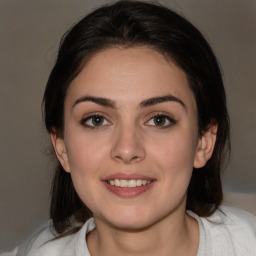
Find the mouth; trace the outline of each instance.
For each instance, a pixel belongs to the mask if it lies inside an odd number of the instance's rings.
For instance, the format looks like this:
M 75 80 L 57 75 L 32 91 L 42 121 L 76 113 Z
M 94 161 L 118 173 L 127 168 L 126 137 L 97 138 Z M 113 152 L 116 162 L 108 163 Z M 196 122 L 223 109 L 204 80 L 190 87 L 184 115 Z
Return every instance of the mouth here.
M 127 180 L 123 179 L 115 179 L 113 180 L 108 180 L 106 181 L 109 185 L 117 187 L 128 188 L 132 188 L 144 186 L 149 184 L 154 181 L 150 180 L 136 179 Z
M 145 176 L 137 175 L 116 174 L 108 177 L 106 179 L 102 180 L 107 189 L 119 197 L 126 198 L 132 198 L 140 195 L 143 193 L 147 192 L 152 187 L 156 180 Z

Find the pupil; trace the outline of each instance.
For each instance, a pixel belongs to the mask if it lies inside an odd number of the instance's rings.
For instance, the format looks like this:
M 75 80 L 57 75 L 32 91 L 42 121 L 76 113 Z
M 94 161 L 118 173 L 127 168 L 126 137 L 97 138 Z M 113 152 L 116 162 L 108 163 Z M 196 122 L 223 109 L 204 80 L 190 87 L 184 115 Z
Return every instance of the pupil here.
M 103 122 L 103 118 L 101 117 L 94 117 L 92 120 L 93 124 L 96 126 L 98 126 L 102 124 Z
M 154 121 L 156 125 L 164 125 L 165 121 L 164 117 L 156 117 Z

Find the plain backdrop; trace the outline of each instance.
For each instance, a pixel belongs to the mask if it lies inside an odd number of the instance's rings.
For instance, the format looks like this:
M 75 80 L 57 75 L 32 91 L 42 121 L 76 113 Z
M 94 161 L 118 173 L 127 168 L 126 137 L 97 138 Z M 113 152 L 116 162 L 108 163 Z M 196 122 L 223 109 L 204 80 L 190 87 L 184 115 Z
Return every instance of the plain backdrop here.
M 48 218 L 50 180 L 53 172 L 53 163 L 49 153 L 49 139 L 43 127 L 41 119 L 41 102 L 45 85 L 56 56 L 60 39 L 64 32 L 87 13 L 98 6 L 112 1 L 78 0 L 0 0 L 0 7 L 0 143 L 0 250 L 7 250 L 21 242 L 35 227 Z M 200 29 L 212 46 L 223 68 L 232 128 L 232 155 L 230 164 L 223 178 L 225 193 L 235 193 L 256 194 L 256 97 L 256 0 L 166 0 L 158 2 L 176 10 L 187 18 Z

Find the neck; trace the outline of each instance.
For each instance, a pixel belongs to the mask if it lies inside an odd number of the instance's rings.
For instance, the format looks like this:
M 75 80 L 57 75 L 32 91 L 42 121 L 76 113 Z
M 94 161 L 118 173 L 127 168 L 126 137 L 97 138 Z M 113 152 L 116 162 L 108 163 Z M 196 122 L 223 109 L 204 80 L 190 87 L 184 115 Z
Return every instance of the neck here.
M 199 234 L 197 221 L 186 214 L 181 215 L 179 214 L 170 214 L 170 215 L 159 221 L 151 226 L 138 230 L 123 230 L 117 229 L 108 225 L 104 225 L 100 220 L 95 219 L 97 228 L 91 232 L 87 239 L 87 243 L 92 256 L 104 255 L 105 256 L 116 255 L 131 256 L 138 256 L 145 255 L 149 256 L 153 255 L 164 256 L 168 255 L 177 256 L 195 256 L 198 248 Z

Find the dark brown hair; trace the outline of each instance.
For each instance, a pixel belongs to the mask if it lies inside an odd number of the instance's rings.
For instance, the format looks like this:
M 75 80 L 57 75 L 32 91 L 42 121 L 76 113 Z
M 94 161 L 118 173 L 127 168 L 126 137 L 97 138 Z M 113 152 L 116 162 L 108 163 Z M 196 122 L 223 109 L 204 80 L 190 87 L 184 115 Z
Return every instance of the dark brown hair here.
M 111 5 L 101 7 L 88 15 L 75 25 L 64 37 L 61 43 L 57 59 L 49 78 L 46 88 L 43 101 L 45 125 L 49 133 L 57 132 L 58 136 L 63 136 L 64 122 L 64 103 L 66 92 L 71 82 L 79 73 L 88 59 L 101 50 L 113 47 L 122 47 L 147 46 L 156 50 L 176 63 L 186 74 L 197 104 L 198 114 L 198 128 L 200 133 L 206 130 L 210 122 L 214 121 L 218 123 L 217 141 L 212 157 L 202 169 L 194 169 L 188 190 L 187 203 L 186 208 L 201 216 L 209 216 L 218 208 L 223 196 L 220 176 L 222 163 L 230 149 L 229 130 L 229 119 L 226 104 L 226 98 L 220 68 L 216 59 L 209 45 L 200 32 L 184 18 L 172 11 L 158 4 L 135 1 L 120 1 Z M 74 222 L 83 224 L 93 213 L 82 203 L 73 186 L 70 174 L 65 172 L 60 164 L 58 164 L 52 183 L 50 215 L 53 221 L 55 230 L 60 234 L 67 234 L 74 226 Z

